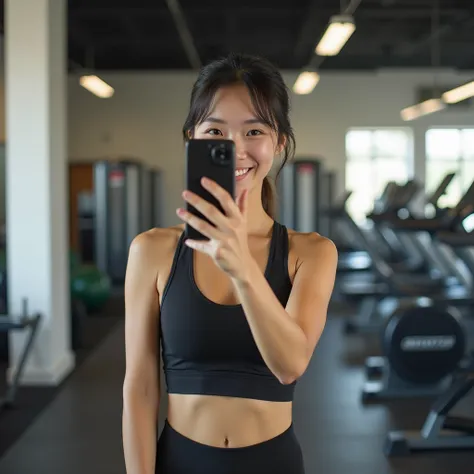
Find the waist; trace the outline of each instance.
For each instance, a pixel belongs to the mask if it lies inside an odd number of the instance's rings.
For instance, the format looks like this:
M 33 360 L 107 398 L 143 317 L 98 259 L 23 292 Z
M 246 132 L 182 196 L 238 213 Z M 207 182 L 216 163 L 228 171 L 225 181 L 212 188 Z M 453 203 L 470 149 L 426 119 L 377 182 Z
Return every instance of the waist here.
M 240 447 L 254 445 L 273 438 L 286 430 L 292 423 L 292 402 L 272 402 L 239 398 L 199 395 L 170 394 L 168 398 L 168 407 L 167 418 L 172 426 L 185 436 L 197 442 L 216 447 Z
M 280 383 L 276 377 L 248 372 L 237 372 L 221 370 L 214 371 L 184 370 L 169 369 L 165 371 L 168 394 L 186 394 L 211 395 L 229 397 L 241 398 L 274 402 L 290 402 L 293 400 L 294 390 L 296 383 L 285 385 Z

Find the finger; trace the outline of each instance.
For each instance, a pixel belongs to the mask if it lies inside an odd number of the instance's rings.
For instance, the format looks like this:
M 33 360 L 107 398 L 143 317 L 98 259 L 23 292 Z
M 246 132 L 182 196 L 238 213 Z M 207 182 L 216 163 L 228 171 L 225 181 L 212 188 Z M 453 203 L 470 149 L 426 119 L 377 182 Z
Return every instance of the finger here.
M 222 238 L 222 233 L 214 226 L 210 224 L 204 220 L 185 210 L 186 209 L 179 208 L 177 210 L 177 214 L 183 221 L 187 223 L 202 234 L 210 239 L 218 239 Z
M 184 244 L 193 249 L 201 252 L 206 254 L 210 256 L 212 256 L 214 251 L 213 248 L 212 241 L 201 241 L 189 239 L 186 239 Z
M 220 245 L 219 241 L 211 239 L 211 240 L 205 242 L 191 239 L 186 239 L 185 244 L 194 249 L 202 252 L 208 255 L 217 261 L 222 261 L 229 257 L 229 252 L 225 248 Z
M 227 217 L 218 209 L 213 205 L 207 201 L 196 194 L 189 191 L 183 191 L 183 198 L 214 224 L 219 228 L 223 229 L 227 228 L 226 223 Z
M 218 200 L 225 212 L 228 217 L 233 217 L 239 214 L 239 210 L 238 206 L 228 191 L 223 188 L 214 181 L 207 178 L 202 178 L 201 184 L 208 191 Z

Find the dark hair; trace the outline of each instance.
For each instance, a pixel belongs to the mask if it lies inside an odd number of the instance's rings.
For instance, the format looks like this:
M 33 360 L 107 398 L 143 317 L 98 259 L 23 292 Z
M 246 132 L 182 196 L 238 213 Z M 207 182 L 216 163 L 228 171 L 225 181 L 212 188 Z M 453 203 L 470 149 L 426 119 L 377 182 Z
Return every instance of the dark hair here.
M 226 57 L 213 61 L 201 69 L 192 90 L 189 112 L 183 127 L 183 135 L 185 142 L 192 135 L 195 127 L 205 119 L 211 108 L 213 99 L 217 91 L 222 87 L 240 83 L 247 87 L 258 118 L 272 128 L 277 134 L 280 142 L 284 137 L 285 143 L 283 161 L 277 173 L 277 178 L 287 161 L 293 158 L 295 149 L 295 137 L 289 118 L 290 105 L 288 89 L 278 69 L 266 59 L 256 56 L 232 53 Z M 275 194 L 274 187 L 267 176 L 265 177 L 262 188 L 262 203 L 265 210 L 271 217 L 275 218 Z

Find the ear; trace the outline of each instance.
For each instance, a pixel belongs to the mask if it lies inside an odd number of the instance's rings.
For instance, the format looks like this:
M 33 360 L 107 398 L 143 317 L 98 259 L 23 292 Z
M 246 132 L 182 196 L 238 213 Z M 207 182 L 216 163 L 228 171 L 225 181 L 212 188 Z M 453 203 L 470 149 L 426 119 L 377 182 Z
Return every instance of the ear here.
M 193 137 L 193 131 L 191 130 L 189 130 L 187 131 L 188 139 L 192 139 Z
M 284 135 L 283 135 L 279 138 L 279 142 L 276 149 L 276 153 L 277 155 L 281 154 L 283 150 L 284 150 L 287 143 L 287 137 Z

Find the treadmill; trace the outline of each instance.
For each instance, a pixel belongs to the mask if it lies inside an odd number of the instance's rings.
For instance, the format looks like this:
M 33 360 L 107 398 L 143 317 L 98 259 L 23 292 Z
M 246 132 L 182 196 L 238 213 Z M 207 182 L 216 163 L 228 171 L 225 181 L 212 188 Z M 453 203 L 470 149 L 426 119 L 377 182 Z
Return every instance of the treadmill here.
M 455 416 L 449 414 L 463 398 L 468 396 L 474 388 L 474 351 L 470 357 L 470 364 L 462 371 L 449 389 L 434 401 L 422 427 L 420 431 L 389 431 L 384 446 L 384 454 L 389 457 L 410 455 L 415 452 L 440 451 L 474 450 L 474 418 Z M 466 206 L 466 213 L 461 222 L 461 226 L 465 231 L 450 232 L 444 231 L 435 234 L 434 238 L 451 247 L 456 254 L 462 259 L 474 280 L 474 260 L 470 251 L 474 249 L 474 206 Z
M 431 242 L 422 241 L 418 236 L 412 233 L 401 232 L 390 225 L 394 221 L 400 221 L 399 210 L 404 209 L 410 218 L 415 219 L 419 217 L 416 212 L 412 208 L 411 203 L 421 189 L 412 181 L 412 189 L 406 189 L 406 193 L 398 197 L 398 202 L 389 211 L 382 214 L 373 214 L 369 216 L 373 221 L 375 226 L 381 234 L 387 235 L 391 235 L 393 240 L 397 240 L 405 249 L 409 258 L 408 261 L 399 266 L 396 270 L 405 271 L 409 270 L 413 271 L 426 272 L 431 271 L 431 277 L 436 278 L 442 277 L 447 278 L 452 274 L 456 272 L 447 260 L 435 250 L 431 248 Z M 435 210 L 435 217 L 440 217 L 444 211 L 439 206 L 439 200 L 445 194 L 448 187 L 456 173 L 448 173 L 427 200 L 425 206 L 429 206 Z M 405 188 L 411 183 L 409 181 Z
M 393 182 L 388 182 L 381 195 L 374 203 L 374 210 L 367 216 L 369 220 L 373 221 L 372 217 L 395 213 L 406 206 L 414 196 L 419 192 L 420 187 L 413 181 L 401 186 Z M 391 240 L 376 227 L 374 234 L 367 237 L 372 239 L 371 245 L 375 245 L 384 258 L 392 262 L 397 261 L 413 262 L 409 265 L 417 266 L 413 255 L 407 254 L 406 250 L 397 241 Z M 354 232 L 352 226 L 348 226 L 345 220 L 347 200 L 352 196 L 352 191 L 346 191 L 336 205 L 325 211 L 330 217 L 339 221 L 340 226 L 343 226 L 346 241 L 354 240 L 355 244 L 353 247 L 364 248 L 365 243 L 361 239 L 360 232 Z M 362 250 L 345 252 L 336 244 L 339 250 L 338 273 L 344 273 L 371 269 L 371 260 L 366 251 Z M 344 243 L 342 249 L 346 247 Z
M 345 328 L 347 333 L 378 332 L 384 324 L 384 319 L 379 312 L 380 303 L 385 299 L 390 298 L 398 300 L 405 297 L 437 297 L 445 295 L 450 299 L 453 297 L 464 298 L 463 285 L 451 285 L 443 278 L 434 278 L 429 274 L 418 274 L 411 272 L 401 272 L 383 258 L 368 241 L 350 215 L 345 212 L 346 222 L 351 225 L 355 232 L 359 231 L 362 239 L 365 243 L 365 248 L 372 259 L 375 277 L 374 281 L 341 280 L 338 284 L 338 291 L 345 295 L 362 298 L 359 317 L 352 321 L 347 321 Z M 456 228 L 463 216 L 464 209 L 470 205 L 474 205 L 474 181 L 457 206 L 439 218 L 429 219 L 417 219 L 413 217 L 405 219 L 392 219 L 391 224 L 396 229 L 408 230 L 417 232 L 426 231 L 434 233 L 444 230 L 451 231 Z
M 339 226 L 343 228 L 343 231 L 338 233 L 341 237 L 336 240 L 335 244 L 338 249 L 338 271 L 346 272 L 349 271 L 368 270 L 371 266 L 371 260 L 366 251 L 360 250 L 363 246 L 363 242 L 359 242 L 359 235 L 352 232 L 345 224 L 343 217 L 347 203 L 354 192 L 346 190 L 337 203 L 330 208 L 323 211 L 329 218 L 336 220 Z M 354 242 L 354 246 L 349 242 Z

